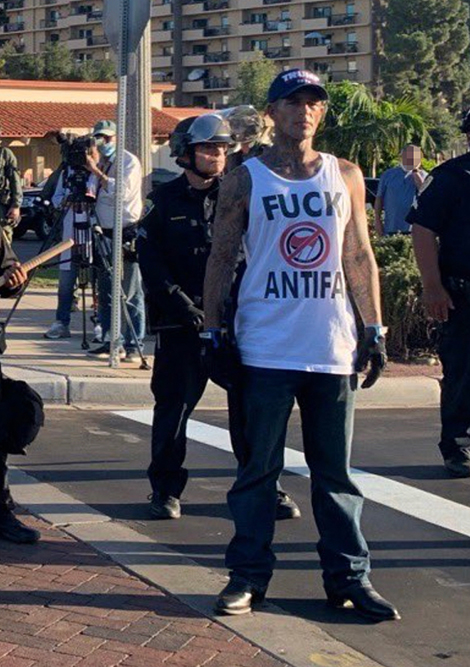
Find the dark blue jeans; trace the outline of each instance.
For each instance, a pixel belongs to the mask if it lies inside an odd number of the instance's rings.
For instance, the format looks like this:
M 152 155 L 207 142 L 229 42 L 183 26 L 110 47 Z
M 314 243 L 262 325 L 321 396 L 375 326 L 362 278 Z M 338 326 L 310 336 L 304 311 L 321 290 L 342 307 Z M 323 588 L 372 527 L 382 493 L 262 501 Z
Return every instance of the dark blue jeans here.
M 360 520 L 363 502 L 363 495 L 350 477 L 350 459 L 353 425 L 356 376 L 346 376 L 244 367 L 243 388 L 243 425 L 248 451 L 243 464 L 239 466 L 237 478 L 228 495 L 228 502 L 235 524 L 235 535 L 227 549 L 226 564 L 234 577 L 247 582 L 262 592 L 267 589 L 276 559 L 271 546 L 274 535 L 276 504 L 276 482 L 283 467 L 283 452 L 288 420 L 296 398 L 300 409 L 305 457 L 311 473 L 311 497 L 313 510 L 320 536 L 317 546 L 323 570 L 324 585 L 327 591 L 339 592 L 357 581 L 367 582 L 370 569 L 368 548 L 360 529 Z

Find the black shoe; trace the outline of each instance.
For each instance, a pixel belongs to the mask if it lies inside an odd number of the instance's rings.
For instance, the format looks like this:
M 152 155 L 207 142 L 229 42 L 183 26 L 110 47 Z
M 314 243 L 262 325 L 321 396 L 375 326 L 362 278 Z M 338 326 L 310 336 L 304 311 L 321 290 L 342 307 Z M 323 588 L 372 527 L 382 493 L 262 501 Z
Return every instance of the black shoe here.
M 8 540 L 9 541 L 20 544 L 30 544 L 35 543 L 40 539 L 40 534 L 37 530 L 30 528 L 25 525 L 10 511 L 5 512 L 0 513 L 0 539 Z
M 444 455 L 444 464 L 447 470 L 453 477 L 460 478 L 465 478 L 470 477 L 470 447 L 462 447 L 457 449 Z
M 276 519 L 277 521 L 301 518 L 301 514 L 300 510 L 298 506 L 292 498 L 283 491 L 277 491 Z
M 179 499 L 171 496 L 164 497 L 154 494 L 151 500 L 150 509 L 151 514 L 154 519 L 164 520 L 169 519 L 179 519 L 181 516 L 181 508 Z
M 371 584 L 354 584 L 341 593 L 337 593 L 327 592 L 328 603 L 334 607 L 339 608 L 352 605 L 357 613 L 366 618 L 377 622 L 389 620 L 400 620 L 401 617 L 394 605 L 386 600 L 375 591 Z
M 265 594 L 255 589 L 248 583 L 238 580 L 231 579 L 225 588 L 221 592 L 216 600 L 215 610 L 218 614 L 233 615 L 241 615 L 250 612 L 253 604 L 261 603 L 265 599 Z

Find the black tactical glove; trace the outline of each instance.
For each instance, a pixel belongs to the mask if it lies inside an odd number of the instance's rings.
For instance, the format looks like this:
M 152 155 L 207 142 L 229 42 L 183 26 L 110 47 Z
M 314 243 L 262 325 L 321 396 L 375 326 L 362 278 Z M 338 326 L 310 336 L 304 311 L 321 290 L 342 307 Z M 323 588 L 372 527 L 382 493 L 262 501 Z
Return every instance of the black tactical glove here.
M 239 353 L 237 347 L 229 338 L 226 332 L 221 329 L 213 328 L 199 334 L 203 344 L 202 351 L 203 361 L 205 365 L 210 379 L 216 384 L 227 391 L 234 389 L 237 385 L 240 379 L 241 373 L 241 363 Z
M 372 387 L 381 375 L 387 363 L 387 356 L 385 342 L 385 338 L 386 328 L 379 326 L 372 326 L 364 328 L 364 337 L 361 341 L 358 346 L 357 358 L 355 366 L 356 372 L 363 372 L 370 362 L 370 367 L 361 386 L 364 389 Z
M 177 286 L 174 286 L 170 291 L 166 309 L 171 316 L 181 325 L 198 330 L 202 329 L 204 321 L 204 315 L 203 311 L 196 307 L 192 300 Z

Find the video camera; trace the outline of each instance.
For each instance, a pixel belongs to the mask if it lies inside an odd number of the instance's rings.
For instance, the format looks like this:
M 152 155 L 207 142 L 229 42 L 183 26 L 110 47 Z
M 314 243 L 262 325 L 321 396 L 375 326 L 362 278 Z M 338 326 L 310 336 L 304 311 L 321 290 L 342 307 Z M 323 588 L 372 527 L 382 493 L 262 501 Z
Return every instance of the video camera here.
M 70 134 L 58 133 L 57 136 L 57 140 L 61 147 L 61 151 L 63 159 L 67 166 L 68 166 L 75 170 L 86 169 L 87 162 L 87 158 L 90 154 L 92 148 L 96 146 L 96 141 L 94 137 L 88 135 L 84 136 L 78 136 Z

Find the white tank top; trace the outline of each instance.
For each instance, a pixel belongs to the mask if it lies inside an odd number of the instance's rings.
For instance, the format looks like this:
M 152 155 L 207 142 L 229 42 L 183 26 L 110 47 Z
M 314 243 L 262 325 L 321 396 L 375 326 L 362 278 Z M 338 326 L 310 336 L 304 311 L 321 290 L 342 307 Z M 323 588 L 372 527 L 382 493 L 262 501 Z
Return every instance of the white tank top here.
M 272 172 L 256 157 L 244 163 L 251 176 L 252 184 L 248 228 L 243 237 L 247 266 L 240 288 L 235 326 L 236 336 L 243 364 L 262 368 L 285 369 L 334 374 L 352 374 L 357 339 L 354 315 L 347 293 L 341 257 L 345 228 L 351 216 L 350 194 L 340 172 L 338 161 L 333 155 L 322 154 L 323 163 L 318 173 L 310 179 L 299 181 L 288 180 Z

